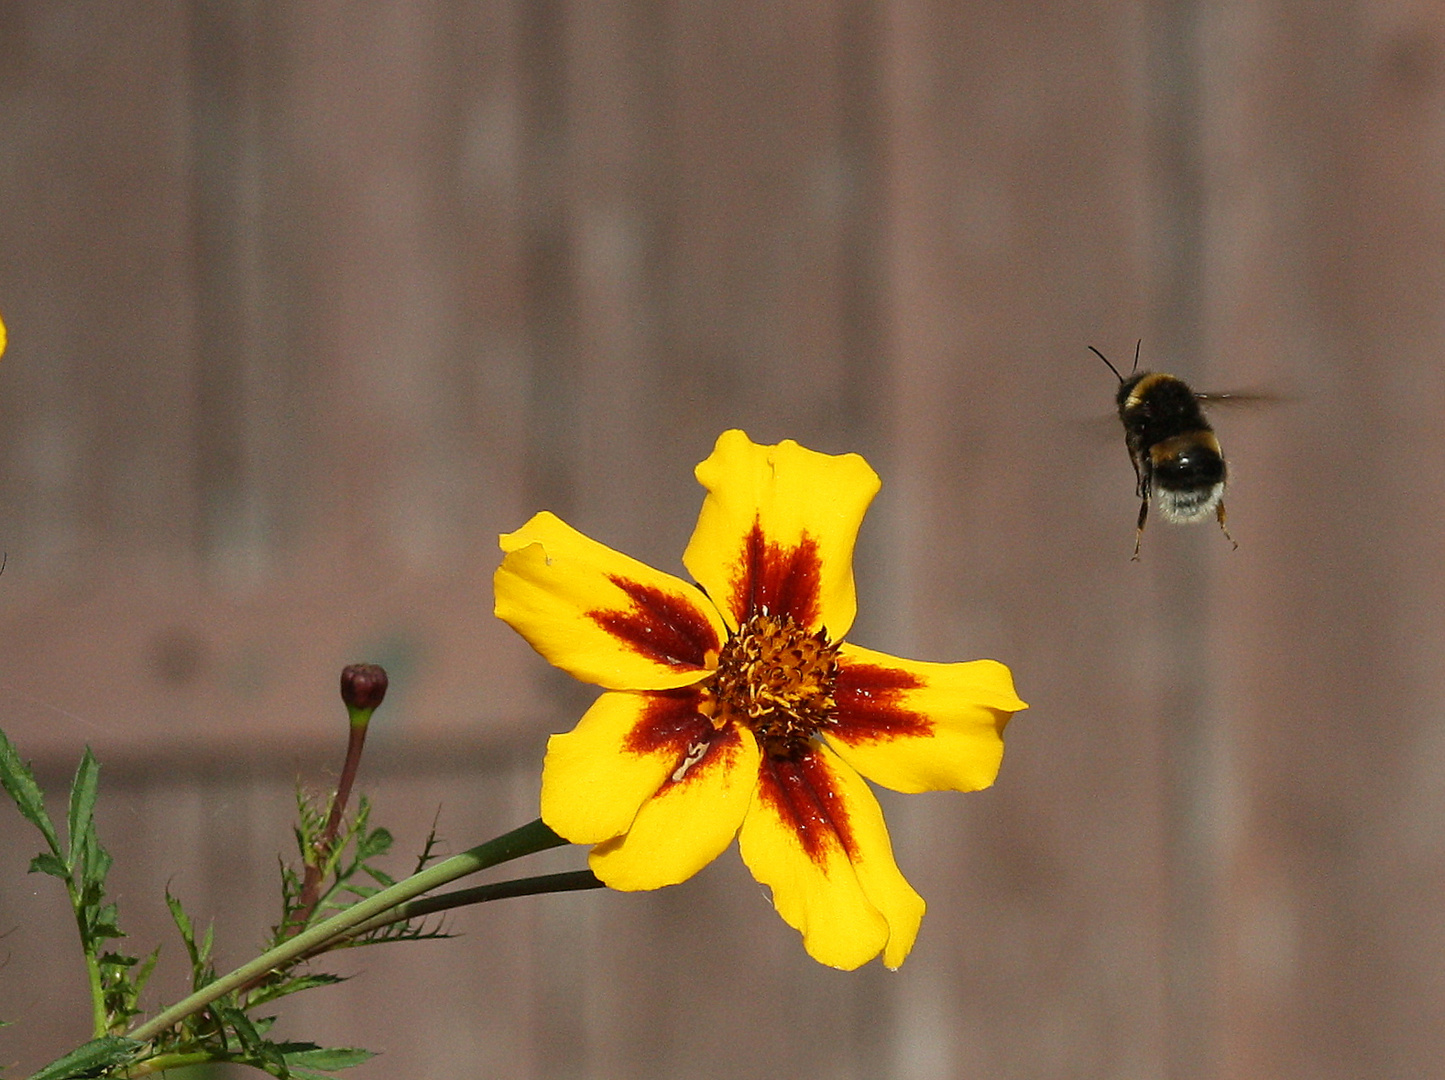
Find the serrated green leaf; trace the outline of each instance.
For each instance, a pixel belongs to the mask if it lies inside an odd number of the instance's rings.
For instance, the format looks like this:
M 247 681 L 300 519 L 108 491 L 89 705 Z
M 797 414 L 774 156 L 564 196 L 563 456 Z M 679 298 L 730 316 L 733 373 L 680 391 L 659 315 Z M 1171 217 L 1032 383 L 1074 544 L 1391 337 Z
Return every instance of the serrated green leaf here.
M 29 865 L 28 872 L 32 873 L 39 872 L 47 874 L 68 882 L 71 880 L 69 870 L 62 859 L 56 855 L 47 852 L 39 854 L 32 859 Z
M 90 926 L 90 936 L 93 942 L 100 942 L 108 939 L 119 938 L 125 936 L 113 922 L 96 922 Z
M 133 978 L 133 986 L 134 998 L 138 999 L 145 987 L 157 963 L 161 945 L 157 945 L 155 949 L 141 962 Z
M 318 973 L 289 979 L 266 988 L 251 1000 L 252 1005 L 270 1001 L 305 990 L 321 986 L 334 985 L 346 981 L 344 977 L 327 973 Z
M 100 940 L 111 938 L 121 938 L 126 935 L 118 928 L 115 905 L 111 904 L 93 914 L 93 918 L 89 920 L 89 932 L 92 939 Z
M 103 894 L 104 884 L 113 860 L 92 831 L 86 837 L 82 846 L 84 878 L 87 882 L 94 882 Z
M 113 1068 L 128 1063 L 145 1044 L 120 1036 L 111 1035 L 88 1042 L 46 1066 L 31 1076 L 29 1080 L 67 1080 L 100 1070 Z
M 175 924 L 194 961 L 195 957 L 194 939 L 192 924 L 179 899 L 169 892 L 168 887 L 165 892 L 165 900 Z
M 56 831 L 45 810 L 43 794 L 35 780 L 33 773 L 27 764 L 23 762 L 7 736 L 0 729 L 0 784 L 12 798 L 21 814 L 43 834 L 53 854 L 60 858 L 62 854 Z
M 317 973 L 309 975 L 287 978 L 275 983 L 258 988 L 251 993 L 247 1000 L 247 1008 L 254 1008 L 301 991 L 322 986 L 335 985 L 346 981 L 346 977 L 328 973 Z
M 241 1010 L 229 1007 L 219 1007 L 217 1011 L 221 1018 L 235 1033 L 242 1047 L 250 1053 L 254 1054 L 258 1052 L 263 1042 L 262 1038 L 251 1023 L 248 1017 Z
M 81 863 L 80 856 L 87 843 L 93 841 L 93 816 L 97 793 L 99 765 L 88 745 L 77 768 L 70 794 L 68 819 L 69 863 L 73 868 Z
M 357 844 L 358 856 L 362 859 L 367 859 L 387 853 L 393 845 L 393 838 L 391 833 L 384 828 L 377 828 Z
M 273 1042 L 261 1038 L 254 1053 L 255 1058 L 262 1063 L 263 1067 L 270 1066 L 274 1068 L 274 1074 L 282 1080 L 289 1080 L 290 1074 L 289 1067 L 281 1053 Z
M 318 1048 L 312 1049 L 305 1049 L 284 1053 L 288 1065 L 332 1071 L 357 1066 L 377 1055 L 372 1052 L 358 1048 Z
M 285 1040 L 274 1044 L 283 1055 L 288 1057 L 299 1052 L 323 1049 L 320 1044 L 307 1040 Z

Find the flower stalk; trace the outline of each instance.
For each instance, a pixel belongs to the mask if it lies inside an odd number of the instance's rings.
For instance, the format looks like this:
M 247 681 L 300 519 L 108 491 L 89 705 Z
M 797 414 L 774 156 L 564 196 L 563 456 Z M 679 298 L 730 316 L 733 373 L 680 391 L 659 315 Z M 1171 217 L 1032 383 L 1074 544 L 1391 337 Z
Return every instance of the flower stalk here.
M 301 893 L 290 923 L 293 932 L 298 932 L 307 924 L 319 900 L 327 865 L 331 857 L 358 770 L 371 716 L 384 699 L 388 686 L 388 676 L 381 666 L 373 664 L 357 664 L 344 667 L 340 681 L 341 695 L 349 713 L 348 747 L 343 767 L 324 827 L 307 856 Z
M 352 928 L 344 936 L 349 939 L 361 936 L 391 925 L 465 906 L 514 897 L 601 888 L 606 886 L 589 869 L 529 877 L 465 888 L 434 896 L 411 900 Z M 332 939 L 325 947 L 331 947 L 338 939 Z

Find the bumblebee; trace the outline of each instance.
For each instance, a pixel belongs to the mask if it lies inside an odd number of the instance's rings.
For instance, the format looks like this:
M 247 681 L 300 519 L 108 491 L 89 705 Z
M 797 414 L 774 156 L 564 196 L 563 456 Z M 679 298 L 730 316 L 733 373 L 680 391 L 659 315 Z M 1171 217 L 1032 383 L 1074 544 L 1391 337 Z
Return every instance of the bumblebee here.
M 1206 397 L 1195 393 L 1185 382 L 1169 374 L 1138 370 L 1138 346 L 1131 375 L 1125 378 L 1097 348 L 1089 347 L 1120 380 L 1116 401 L 1136 479 L 1136 494 L 1141 500 L 1132 559 L 1137 562 L 1152 495 L 1157 497 L 1161 514 L 1175 524 L 1201 521 L 1213 512 L 1225 536 L 1237 550 L 1238 545 L 1228 531 L 1223 499 L 1228 469 L 1217 438 L 1199 403 Z

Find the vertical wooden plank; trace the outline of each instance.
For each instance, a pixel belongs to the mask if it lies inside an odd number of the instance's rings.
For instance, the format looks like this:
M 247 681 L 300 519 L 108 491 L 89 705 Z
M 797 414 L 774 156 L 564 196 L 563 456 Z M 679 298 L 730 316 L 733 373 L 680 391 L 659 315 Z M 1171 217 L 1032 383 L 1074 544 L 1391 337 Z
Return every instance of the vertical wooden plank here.
M 886 7 L 887 354 L 894 371 L 894 467 L 878 506 L 900 570 L 888 647 L 937 660 L 992 656 L 1010 663 L 1031 710 L 1014 719 L 999 783 L 981 796 L 907 800 L 898 829 L 901 859 L 932 904 L 916 956 L 905 971 L 891 1044 L 898 1076 L 1162 1075 L 1165 1069 L 1161 841 L 1163 780 L 1153 667 L 1158 661 L 1149 593 L 1129 560 L 1132 478 L 1113 434 L 1095 448 L 1088 433 L 1094 418 L 1108 419 L 1113 381 L 1084 347 L 1135 339 L 1145 308 L 1148 235 L 1142 11 L 1133 5 L 1053 5 L 1017 10 L 901 1 Z
M 1337 1077 L 1430 1073 L 1441 1059 L 1439 891 L 1442 869 L 1439 712 L 1442 682 L 1438 562 L 1442 537 L 1438 490 L 1445 467 L 1438 440 L 1441 252 L 1441 25 L 1438 11 L 1409 3 L 1224 5 L 1210 19 L 1211 154 L 1216 240 L 1209 290 L 1217 299 L 1210 334 L 1221 362 L 1246 380 L 1279 386 L 1293 400 L 1265 423 L 1240 423 L 1240 497 L 1251 502 L 1256 543 L 1221 608 L 1221 644 L 1234 677 L 1227 690 L 1237 721 L 1243 790 L 1229 924 L 1226 1076 Z
M 1156 598 L 1152 621 L 1159 657 L 1159 676 L 1154 687 L 1161 734 L 1163 797 L 1163 944 L 1165 1075 L 1180 1080 L 1215 1078 L 1220 1068 L 1218 907 L 1227 856 L 1221 834 L 1228 733 L 1211 702 L 1211 687 L 1220 675 L 1211 657 L 1208 597 L 1212 590 L 1216 554 L 1203 546 L 1219 539 L 1193 532 L 1181 543 L 1161 550 L 1155 542 L 1161 524 L 1156 513 L 1149 557 L 1161 570 L 1150 584 Z M 1147 169 L 1150 191 L 1147 355 L 1140 365 L 1178 373 L 1204 391 L 1210 386 L 1204 363 L 1206 221 L 1204 7 L 1189 0 L 1159 0 L 1146 6 L 1148 102 Z
M 11 331 L 9 348 L 0 370 L 0 443 L 7 466 L 0 474 L 0 539 L 8 552 L 7 588 L 26 594 L 53 569 L 84 575 L 98 552 L 141 549 L 174 555 L 188 550 L 194 513 L 188 458 L 192 447 L 193 328 L 187 245 L 185 34 L 174 5 L 115 4 L 102 11 L 63 2 L 9 4 L 3 13 L 0 92 L 4 97 L 0 183 L 9 212 L 0 223 L 0 309 Z
M 573 428 L 546 451 L 563 454 L 568 484 L 554 486 L 574 506 L 576 523 L 633 553 L 674 570 L 701 497 L 690 471 L 724 427 L 742 423 L 758 438 L 812 437 L 819 425 L 798 409 L 837 400 L 839 297 L 837 172 L 840 68 L 837 13 L 829 8 L 785 10 L 742 4 L 706 10 L 653 3 L 567 5 L 560 18 L 566 46 L 562 174 L 537 178 L 560 204 L 560 287 L 576 309 L 555 315 L 556 295 L 541 297 L 566 365 L 550 408 L 567 411 Z M 870 983 L 819 970 L 798 950 L 796 936 L 756 901 L 756 887 L 730 854 L 690 882 L 655 895 L 631 897 L 609 924 L 550 924 L 541 931 L 566 963 L 545 966 L 537 1037 L 540 1075 L 564 1075 L 584 1061 L 617 1075 L 686 1075 L 703 1067 L 739 1077 L 812 1070 L 849 1075 L 872 1027 L 855 1021 L 877 1000 Z M 807 1035 L 775 1018 L 797 1010 L 809 1015 Z M 570 726 L 559 689 L 559 727 Z M 699 1024 L 698 1003 L 706 1001 L 707 1024 Z
M 257 438 L 254 429 L 275 413 L 255 391 L 256 382 L 285 384 L 281 379 L 256 379 L 281 358 L 266 330 L 277 314 L 263 300 L 272 272 L 264 237 L 266 206 L 275 202 L 270 180 L 274 141 L 264 138 L 264 118 L 272 114 L 262 87 L 275 42 L 264 31 L 264 15 L 256 4 L 220 4 L 196 0 L 188 5 L 192 119 L 191 195 L 197 316 L 197 350 L 206 362 L 197 366 L 197 403 L 200 417 L 195 430 L 194 480 L 201 513 L 195 525 L 198 550 L 225 576 L 239 584 L 270 568 L 277 542 L 278 508 L 257 457 L 277 440 Z

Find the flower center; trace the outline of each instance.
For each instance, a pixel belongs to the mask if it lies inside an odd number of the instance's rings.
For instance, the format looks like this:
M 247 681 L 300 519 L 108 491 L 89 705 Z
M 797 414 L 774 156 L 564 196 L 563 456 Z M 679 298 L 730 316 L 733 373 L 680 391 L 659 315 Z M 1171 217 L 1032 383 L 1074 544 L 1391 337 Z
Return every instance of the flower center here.
M 832 695 L 837 672 L 837 646 L 830 644 L 823 629 L 809 635 L 787 615 L 773 616 L 764 611 L 749 618 L 724 644 L 710 685 L 716 703 L 712 721 L 720 729 L 728 723 L 739 723 L 753 731 L 763 751 L 774 757 L 788 757 L 803 749 L 813 734 L 820 728 L 833 724 L 836 704 Z

